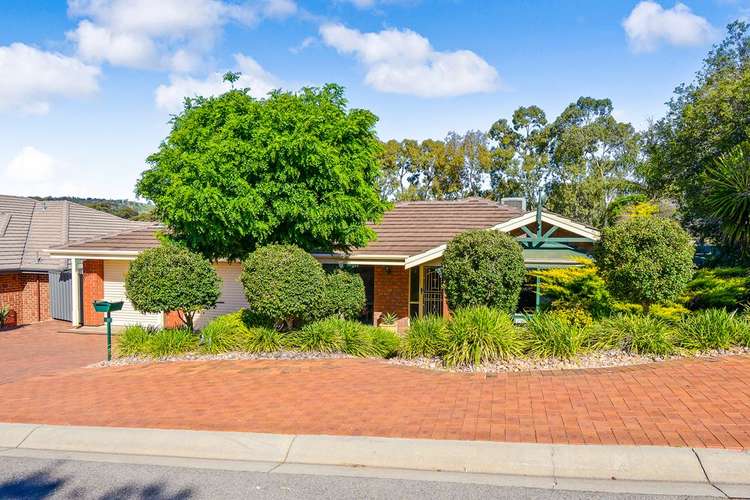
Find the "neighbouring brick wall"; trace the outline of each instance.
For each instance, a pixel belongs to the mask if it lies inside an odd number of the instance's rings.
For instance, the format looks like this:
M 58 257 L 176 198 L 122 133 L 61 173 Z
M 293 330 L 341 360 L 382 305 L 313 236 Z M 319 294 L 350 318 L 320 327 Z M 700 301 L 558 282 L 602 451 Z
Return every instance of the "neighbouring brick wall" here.
M 399 316 L 398 325 L 398 331 L 404 331 L 407 329 L 409 324 L 409 305 L 408 301 L 409 287 L 409 272 L 402 267 L 390 266 L 388 273 L 385 266 L 374 266 L 374 298 L 373 302 L 374 316 L 374 323 L 377 324 L 381 315 L 387 312 L 392 312 Z
M 164 313 L 164 328 L 179 328 L 185 325 L 180 318 L 178 313 L 175 311 L 172 311 Z
M 0 305 L 8 305 L 11 311 L 6 323 L 10 326 L 20 324 L 28 324 L 50 319 L 49 306 L 49 296 L 48 275 L 44 273 L 9 273 L 0 275 Z
M 97 313 L 93 308 L 92 304 L 94 300 L 102 300 L 104 297 L 104 282 L 103 278 L 104 270 L 104 264 L 103 260 L 84 260 L 83 265 L 83 303 L 82 307 L 83 311 L 83 324 L 87 326 L 96 326 L 104 324 L 104 313 Z

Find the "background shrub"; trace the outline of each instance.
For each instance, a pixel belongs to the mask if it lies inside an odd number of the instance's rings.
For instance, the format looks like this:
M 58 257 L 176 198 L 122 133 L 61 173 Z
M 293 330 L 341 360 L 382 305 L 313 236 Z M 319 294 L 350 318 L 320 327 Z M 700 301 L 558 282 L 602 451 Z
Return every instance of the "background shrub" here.
M 400 349 L 400 355 L 406 358 L 427 357 L 427 358 L 439 356 L 443 351 L 446 338 L 446 330 L 447 324 L 446 320 L 441 317 L 435 316 L 423 316 L 425 317 L 412 319 L 410 327 L 402 341 Z
M 584 326 L 577 324 L 566 316 L 551 312 L 529 315 L 524 327 L 524 338 L 526 346 L 531 353 L 540 357 L 571 358 L 577 355 L 585 338 Z
M 443 360 L 447 366 L 456 366 L 477 365 L 483 362 L 508 358 L 521 352 L 521 342 L 517 335 L 516 330 L 507 312 L 503 310 L 490 308 L 485 306 L 476 306 L 457 310 L 454 316 L 447 326 L 445 348 L 443 355 Z
M 357 318 L 361 313 L 365 306 L 366 302 L 365 287 L 361 277 L 357 274 L 343 270 L 335 270 L 334 272 L 326 274 L 323 296 L 320 302 L 317 314 L 317 318 L 325 318 L 331 316 L 336 316 L 346 319 L 352 320 Z
M 455 310 L 463 307 L 478 306 L 486 306 L 498 308 L 508 312 L 515 311 L 526 274 L 521 246 L 512 236 L 498 231 L 486 230 L 475 230 L 462 233 L 449 242 L 443 257 L 442 269 L 446 296 L 450 309 Z
M 582 258 L 577 261 L 581 265 L 557 268 L 541 269 L 528 272 L 532 276 L 540 278 L 540 290 L 544 297 L 550 300 L 552 308 L 556 310 L 584 310 L 593 317 L 598 318 L 610 315 L 613 300 L 607 289 L 604 279 L 599 275 L 597 267 L 591 259 Z
M 300 248 L 292 245 L 270 245 L 256 249 L 244 260 L 241 278 L 249 305 L 249 310 L 253 313 L 270 319 L 281 326 L 291 330 L 294 324 L 314 316 L 323 298 L 323 291 L 326 280 L 322 266 L 309 254 Z
M 592 326 L 589 339 L 591 346 L 596 349 L 618 349 L 635 354 L 667 355 L 675 352 L 674 338 L 675 332 L 672 326 L 663 320 L 651 315 L 631 314 L 621 314 L 604 320 Z
M 680 346 L 690 350 L 696 350 L 700 351 L 714 349 L 727 349 L 736 337 L 738 331 L 741 326 L 734 312 L 730 313 L 723 309 L 706 309 L 708 310 L 697 311 L 687 316 L 678 324 L 678 341 Z
M 201 338 L 200 347 L 201 351 L 212 354 L 234 351 L 242 348 L 243 340 L 247 332 L 247 328 L 243 320 L 243 310 L 220 316 L 214 319 L 201 330 Z
M 131 263 L 125 277 L 126 294 L 135 309 L 143 313 L 161 313 L 175 310 L 188 329 L 193 332 L 193 320 L 195 313 L 215 307 L 221 293 L 222 282 L 212 264 L 200 255 L 175 244 L 166 243 L 159 247 L 145 250 Z
M 724 308 L 730 310 L 737 310 L 743 302 L 747 302 L 750 298 L 750 277 L 747 269 L 739 267 L 724 267 L 724 268 L 699 269 L 688 284 L 684 294 L 682 300 L 689 309 L 694 310 L 713 308 Z
M 650 304 L 675 301 L 683 291 L 693 273 L 694 248 L 688 233 L 672 220 L 654 217 L 635 217 L 604 229 L 601 238 L 596 247 L 596 264 L 610 291 L 616 298 L 643 305 L 644 313 L 649 313 Z

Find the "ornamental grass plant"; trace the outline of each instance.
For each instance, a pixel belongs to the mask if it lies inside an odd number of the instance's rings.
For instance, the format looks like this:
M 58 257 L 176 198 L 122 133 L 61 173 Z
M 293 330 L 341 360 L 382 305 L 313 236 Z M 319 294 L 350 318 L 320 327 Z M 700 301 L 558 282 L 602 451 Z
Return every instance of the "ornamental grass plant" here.
M 524 326 L 524 339 L 527 350 L 533 355 L 539 357 L 549 357 L 567 359 L 574 357 L 579 353 L 585 338 L 586 328 L 570 320 L 567 316 L 558 314 L 554 312 L 546 312 L 529 316 Z
M 476 306 L 457 310 L 455 315 L 447 325 L 445 347 L 442 358 L 445 364 L 450 367 L 459 366 L 478 365 L 484 362 L 490 362 L 518 355 L 522 352 L 522 341 L 519 337 L 509 315 L 502 310 L 481 306 Z
M 601 321 L 591 327 L 589 339 L 589 343 L 592 348 L 598 350 L 605 350 L 618 349 L 633 354 L 666 356 L 676 352 L 675 341 L 675 330 L 668 322 L 651 315 L 631 314 L 620 314 Z
M 714 349 L 728 349 L 737 337 L 742 325 L 734 312 L 729 312 L 723 309 L 707 309 L 705 310 L 697 311 L 685 317 L 678 325 L 678 344 L 685 349 L 692 351 L 702 351 Z
M 410 327 L 402 341 L 399 353 L 402 357 L 409 358 L 425 357 L 427 358 L 439 356 L 445 347 L 447 321 L 441 317 L 429 315 L 421 318 L 412 319 Z

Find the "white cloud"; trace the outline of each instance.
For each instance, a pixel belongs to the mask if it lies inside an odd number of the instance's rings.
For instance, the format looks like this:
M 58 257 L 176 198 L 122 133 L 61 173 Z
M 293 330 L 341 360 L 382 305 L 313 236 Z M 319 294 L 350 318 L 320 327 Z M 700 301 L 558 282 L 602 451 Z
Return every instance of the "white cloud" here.
M 232 87 L 229 83 L 223 81 L 223 73 L 216 72 L 203 79 L 181 76 L 171 76 L 169 85 L 160 85 L 155 91 L 155 100 L 158 107 L 170 112 L 180 112 L 185 97 L 205 96 L 205 97 L 218 95 L 227 91 Z M 241 73 L 239 80 L 234 84 L 235 88 L 250 88 L 250 94 L 256 97 L 262 97 L 272 90 L 279 88 L 280 84 L 277 78 L 265 70 L 251 57 L 241 54 L 235 54 L 236 71 Z
M 669 9 L 665 9 L 659 4 L 650 0 L 644 0 L 637 4 L 623 23 L 632 50 L 636 52 L 646 52 L 655 50 L 661 43 L 665 43 L 677 46 L 694 46 L 704 44 L 712 40 L 717 35 L 717 30 L 704 18 L 693 13 L 690 8 L 679 2 Z
M 107 62 L 114 65 L 139 68 L 165 68 L 182 72 L 191 70 L 199 65 L 200 55 L 212 47 L 222 28 L 231 21 L 250 26 L 263 18 L 284 18 L 297 12 L 297 5 L 294 0 L 264 0 L 260 2 L 239 4 L 213 0 L 69 0 L 69 15 L 82 19 L 75 30 L 68 32 L 67 37 L 77 44 L 79 57 L 92 62 Z
M 31 146 L 26 146 L 14 157 L 10 161 L 6 166 L 5 173 L 10 180 L 34 183 L 45 182 L 52 180 L 55 175 L 56 167 L 56 162 L 50 155 L 46 154 Z
M 0 46 L 0 106 L 0 110 L 19 110 L 24 113 L 33 114 L 46 114 L 50 107 L 50 101 L 56 97 L 85 97 L 98 92 L 98 77 L 101 71 L 97 68 L 83 63 L 77 59 L 56 53 L 46 52 L 21 43 L 14 43 L 8 46 Z
M 410 30 L 387 29 L 379 32 L 363 33 L 340 24 L 325 24 L 319 30 L 324 43 L 342 53 L 356 55 L 366 68 L 366 83 L 379 91 L 430 97 L 452 96 L 496 90 L 499 86 L 499 76 L 494 68 L 474 52 L 467 50 L 460 50 L 448 52 L 436 51 L 427 38 Z

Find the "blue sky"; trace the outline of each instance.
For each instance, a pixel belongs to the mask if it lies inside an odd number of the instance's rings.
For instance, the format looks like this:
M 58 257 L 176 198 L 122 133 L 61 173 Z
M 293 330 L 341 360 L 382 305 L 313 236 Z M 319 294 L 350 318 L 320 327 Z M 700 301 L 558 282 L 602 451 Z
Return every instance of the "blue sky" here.
M 242 84 L 261 96 L 270 88 L 292 89 L 334 81 L 345 86 L 351 106 L 368 108 L 380 117 L 377 134 L 383 139 L 442 137 L 449 131 L 486 130 L 498 118 L 509 117 L 517 106 L 539 104 L 551 119 L 581 95 L 612 98 L 617 118 L 645 128 L 649 118 L 660 118 L 675 85 L 691 79 L 711 45 L 722 38 L 727 24 L 750 13 L 750 0 L 619 1 L 615 0 L 253 0 L 90 0 L 50 1 L 4 0 L 0 5 L 0 193 L 24 195 L 80 195 L 133 198 L 133 187 L 149 155 L 169 131 L 167 120 L 185 94 L 222 92 L 219 75 L 229 69 L 243 72 Z

